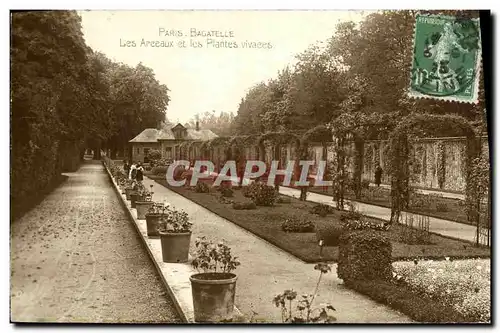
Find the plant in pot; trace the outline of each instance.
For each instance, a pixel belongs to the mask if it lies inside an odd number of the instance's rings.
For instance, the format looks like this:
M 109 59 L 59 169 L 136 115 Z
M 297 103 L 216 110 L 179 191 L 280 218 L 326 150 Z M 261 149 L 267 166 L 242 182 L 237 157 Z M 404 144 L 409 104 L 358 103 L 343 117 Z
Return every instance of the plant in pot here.
M 132 180 L 128 179 L 126 183 L 125 190 L 126 198 L 127 200 L 131 200 L 131 194 L 136 190 L 134 189 L 137 183 L 135 180 Z
M 139 197 L 136 201 L 135 203 L 135 207 L 137 212 L 137 219 L 145 219 L 145 216 L 149 209 L 153 204 L 152 198 L 153 194 L 152 187 L 154 186 L 150 184 L 151 190 L 148 190 L 145 186 L 141 184 L 142 186 L 139 187 L 138 191 Z
M 195 258 L 192 262 L 192 266 L 199 271 L 204 271 L 190 277 L 193 298 L 194 312 L 194 317 L 196 322 L 231 322 L 233 318 L 234 300 L 237 276 L 233 272 L 240 263 L 237 258 L 232 256 L 230 247 L 222 242 L 216 244 L 212 241 L 207 240 L 204 236 L 195 240 L 196 250 Z
M 167 212 L 168 207 L 162 204 L 163 203 L 153 202 L 145 216 L 147 228 L 147 233 L 148 237 L 153 238 L 159 238 L 159 224 L 161 219 Z
M 189 248 L 190 244 L 192 223 L 189 222 L 189 218 L 187 213 L 181 210 L 178 210 L 167 208 L 165 213 L 160 219 L 159 226 L 159 234 L 161 242 L 162 254 L 163 262 L 172 263 L 183 263 L 188 261 Z
M 135 181 L 134 185 L 133 186 L 133 190 L 130 194 L 131 209 L 132 208 L 136 208 L 136 203 L 137 201 L 141 201 L 143 200 L 141 196 L 147 190 L 144 185 L 140 182 Z

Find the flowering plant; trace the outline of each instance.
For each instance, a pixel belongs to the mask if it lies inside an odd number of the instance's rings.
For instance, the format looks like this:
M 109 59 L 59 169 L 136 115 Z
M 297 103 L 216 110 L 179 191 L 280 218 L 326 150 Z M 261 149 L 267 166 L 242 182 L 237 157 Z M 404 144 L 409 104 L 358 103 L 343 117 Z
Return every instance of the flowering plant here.
M 191 231 L 192 223 L 189 222 L 189 218 L 187 213 L 181 210 L 181 211 L 176 210 L 169 207 L 164 207 L 164 212 L 160 220 L 159 226 L 159 230 L 163 232 L 176 233 L 183 233 Z
M 393 278 L 400 283 L 404 283 L 417 292 L 428 294 L 432 297 L 438 299 L 454 308 L 464 315 L 478 322 L 489 322 L 491 317 L 490 283 L 491 285 L 490 264 L 489 260 L 485 259 L 454 260 L 447 257 L 441 261 L 428 260 L 393 263 Z
M 286 290 L 281 294 L 274 297 L 273 301 L 276 307 L 281 308 L 282 320 L 285 323 L 332 323 L 337 319 L 329 313 L 336 310 L 332 305 L 326 304 L 320 308 L 313 308 L 313 304 L 318 292 L 319 286 L 321 281 L 322 275 L 331 271 L 331 266 L 325 263 L 319 263 L 314 266 L 314 269 L 320 271 L 320 274 L 313 294 L 305 294 L 298 300 L 295 308 L 298 312 L 297 316 L 293 311 L 292 303 L 297 299 L 297 292 L 290 290 Z
M 225 273 L 231 273 L 240 263 L 235 256 L 231 255 L 231 248 L 222 242 L 222 241 L 216 244 L 211 240 L 207 240 L 205 236 L 197 238 L 195 242 L 196 250 L 195 258 L 192 262 L 192 266 L 199 271 L 201 268 L 204 272 Z

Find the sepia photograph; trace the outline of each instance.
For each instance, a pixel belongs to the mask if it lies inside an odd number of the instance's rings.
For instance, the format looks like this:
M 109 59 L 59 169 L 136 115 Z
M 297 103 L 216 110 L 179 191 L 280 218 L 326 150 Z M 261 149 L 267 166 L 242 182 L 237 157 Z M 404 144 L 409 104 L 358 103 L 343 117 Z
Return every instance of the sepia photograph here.
M 9 10 L 10 170 L 10 239 L 9 243 L 10 324 L 221 324 L 405 324 L 492 324 L 492 204 L 491 187 L 492 135 L 492 13 L 488 10 L 138 10 L 57 9 L 51 10 Z

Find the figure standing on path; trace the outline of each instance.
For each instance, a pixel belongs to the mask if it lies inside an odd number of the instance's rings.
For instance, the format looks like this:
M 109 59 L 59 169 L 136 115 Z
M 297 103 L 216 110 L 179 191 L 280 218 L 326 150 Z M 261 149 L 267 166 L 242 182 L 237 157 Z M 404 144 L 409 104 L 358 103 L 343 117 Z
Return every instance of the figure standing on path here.
M 143 180 L 143 175 L 144 169 L 141 163 L 138 163 L 136 170 L 136 178 L 135 178 L 138 182 L 142 182 Z
M 137 170 L 136 169 L 136 163 L 133 163 L 130 167 L 129 179 L 134 180 L 135 180 Z
M 379 187 L 381 183 L 381 179 L 383 171 L 379 164 L 375 171 L 375 182 L 378 187 Z
M 124 160 L 124 166 L 123 166 L 125 174 L 126 175 L 128 176 L 130 171 L 130 166 L 127 160 Z

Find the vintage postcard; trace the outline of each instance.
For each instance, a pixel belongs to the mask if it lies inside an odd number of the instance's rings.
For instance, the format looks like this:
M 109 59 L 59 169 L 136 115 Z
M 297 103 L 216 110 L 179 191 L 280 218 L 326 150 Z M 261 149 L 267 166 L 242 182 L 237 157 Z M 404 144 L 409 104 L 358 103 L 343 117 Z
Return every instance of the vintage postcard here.
M 484 31 L 490 21 L 490 11 L 362 10 L 126 10 L 10 11 L 10 319 L 12 324 L 35 323 L 253 324 L 266 323 L 303 324 L 491 324 L 491 239 L 490 148 L 487 122 L 489 57 Z

